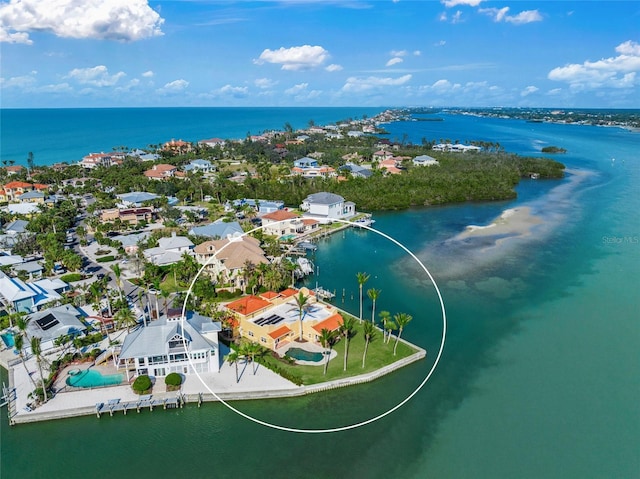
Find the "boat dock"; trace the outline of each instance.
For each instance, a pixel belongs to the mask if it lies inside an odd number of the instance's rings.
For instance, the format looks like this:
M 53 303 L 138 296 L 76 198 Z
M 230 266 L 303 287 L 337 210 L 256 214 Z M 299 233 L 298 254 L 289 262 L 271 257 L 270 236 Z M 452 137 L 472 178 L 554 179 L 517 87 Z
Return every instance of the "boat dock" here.
M 128 410 L 136 410 L 137 414 L 143 409 L 147 408 L 152 412 L 154 407 L 163 407 L 163 409 L 175 409 L 183 406 L 185 402 L 181 394 L 171 397 L 163 397 L 155 398 L 151 395 L 143 395 L 136 401 L 131 401 L 121 402 L 119 398 L 109 400 L 105 403 L 97 403 L 95 407 L 97 417 L 100 418 L 102 414 L 109 413 L 112 417 L 114 412 L 123 411 L 125 416 Z

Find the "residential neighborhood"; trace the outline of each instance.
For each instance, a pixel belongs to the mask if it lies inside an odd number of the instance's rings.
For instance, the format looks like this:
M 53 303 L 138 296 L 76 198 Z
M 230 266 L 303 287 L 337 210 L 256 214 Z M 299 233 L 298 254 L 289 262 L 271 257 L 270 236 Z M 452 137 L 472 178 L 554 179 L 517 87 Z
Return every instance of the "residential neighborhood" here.
M 16 367 L 22 362 L 34 384 L 19 400 L 24 406 L 18 415 L 52 403 L 67 391 L 81 391 L 75 384 L 88 365 L 100 380 L 117 387 L 149 377 L 158 382 L 178 373 L 186 383 L 193 374 L 231 374 L 234 356 L 247 358 L 268 351 L 281 361 L 298 350 L 334 358 L 337 352 L 324 349 L 340 336 L 346 313 L 329 303 L 334 293 L 300 286 L 299 282 L 316 270 L 305 254 L 316 237 L 325 236 L 348 226 L 344 219 L 357 225 L 373 223 L 370 213 L 358 211 L 357 201 L 339 193 L 341 185 L 364 185 L 386 176 L 403 175 L 415 168 L 440 164 L 422 148 L 410 157 L 396 143 L 373 137 L 379 119 L 322 127 L 315 125 L 296 133 L 268 132 L 239 141 L 213 139 L 191 142 L 173 139 L 148 150 L 119 147 L 110 153 L 89 153 L 72 165 L 0 169 L 0 245 L 1 357 Z M 297 375 L 276 363 L 269 367 L 290 382 L 298 383 Z M 338 141 L 343 143 L 341 155 L 327 153 Z M 324 364 L 297 358 L 292 364 Z M 250 195 L 268 183 L 267 194 Z M 247 160 L 255 149 L 263 160 Z M 241 383 L 236 363 L 236 383 Z

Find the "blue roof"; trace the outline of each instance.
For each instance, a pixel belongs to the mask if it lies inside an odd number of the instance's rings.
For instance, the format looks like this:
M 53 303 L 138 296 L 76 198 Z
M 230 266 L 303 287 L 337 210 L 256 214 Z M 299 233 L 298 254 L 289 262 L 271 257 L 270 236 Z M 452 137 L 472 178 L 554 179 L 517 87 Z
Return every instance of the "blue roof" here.
M 219 238 L 223 239 L 228 237 L 229 235 L 234 236 L 243 234 L 244 232 L 241 226 L 238 222 L 225 222 L 217 221 L 208 225 L 195 227 L 189 231 L 189 235 L 203 236 L 211 238 Z

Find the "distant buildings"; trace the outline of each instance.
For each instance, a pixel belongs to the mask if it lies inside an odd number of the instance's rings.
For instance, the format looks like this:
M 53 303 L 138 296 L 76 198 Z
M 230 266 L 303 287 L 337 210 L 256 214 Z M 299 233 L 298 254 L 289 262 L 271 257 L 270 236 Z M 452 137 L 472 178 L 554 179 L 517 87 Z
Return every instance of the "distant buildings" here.
M 108 153 L 100 152 L 102 153 L 91 153 L 85 156 L 79 163 L 80 166 L 87 169 L 94 169 L 98 167 L 109 167 L 115 165 L 121 164 L 125 158 L 125 154 L 120 152 Z

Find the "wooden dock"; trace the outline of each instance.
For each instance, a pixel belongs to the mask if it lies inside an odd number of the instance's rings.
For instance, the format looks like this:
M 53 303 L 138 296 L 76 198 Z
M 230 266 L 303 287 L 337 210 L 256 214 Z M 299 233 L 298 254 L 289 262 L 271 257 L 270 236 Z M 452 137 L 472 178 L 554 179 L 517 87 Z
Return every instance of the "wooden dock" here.
M 181 394 L 177 394 L 175 397 L 169 397 L 155 398 L 151 395 L 142 395 L 138 400 L 134 401 L 121 402 L 120 399 L 111 399 L 104 403 L 97 403 L 95 407 L 97 417 L 100 418 L 102 414 L 109 413 L 110 417 L 116 412 L 121 411 L 126 415 L 128 411 L 134 410 L 138 413 L 147 408 L 151 411 L 156 407 L 161 407 L 164 409 L 174 409 L 183 407 L 185 401 Z

